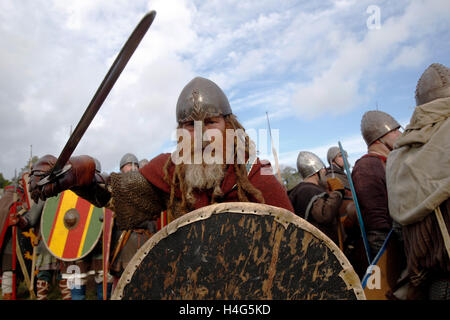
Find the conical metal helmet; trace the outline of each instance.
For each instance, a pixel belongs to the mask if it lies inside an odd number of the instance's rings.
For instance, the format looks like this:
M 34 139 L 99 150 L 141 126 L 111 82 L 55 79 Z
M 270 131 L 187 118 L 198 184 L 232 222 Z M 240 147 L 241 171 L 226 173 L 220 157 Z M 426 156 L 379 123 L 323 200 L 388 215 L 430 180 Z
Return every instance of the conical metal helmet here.
M 149 160 L 144 158 L 145 159 L 141 159 L 139 162 L 139 168 L 141 168 L 145 166 L 145 165 L 149 163 Z
M 325 168 L 325 166 L 321 159 L 318 156 L 311 152 L 307 151 L 300 151 L 297 160 L 297 168 L 299 173 L 303 180 L 304 179 L 305 179 L 321 170 L 323 168 Z
M 340 152 L 340 148 L 336 146 L 335 146 L 328 148 L 327 156 L 327 160 L 330 165 L 331 165 L 333 161 L 337 156 Z M 344 149 L 345 156 L 348 157 L 348 155 L 346 151 Z
M 130 153 L 127 153 L 121 158 L 120 163 L 120 168 L 121 170 L 123 166 L 129 163 L 134 163 L 137 167 L 138 165 L 138 160 L 136 156 L 134 154 Z
M 367 111 L 363 116 L 361 122 L 361 132 L 364 139 L 368 147 L 369 146 L 378 139 L 382 137 L 386 134 L 392 131 L 401 127 L 401 126 L 393 117 L 386 113 L 378 110 L 374 110 L 372 111 Z
M 186 85 L 179 96 L 176 108 L 177 123 L 181 123 L 189 121 L 201 121 L 208 117 L 223 116 L 231 114 L 232 112 L 228 99 L 220 87 L 212 81 L 201 77 L 196 77 Z
M 442 64 L 437 63 L 433 63 L 424 71 L 422 75 L 418 81 L 416 88 L 415 97 L 417 106 L 430 102 L 436 99 L 441 98 L 450 97 L 450 69 Z

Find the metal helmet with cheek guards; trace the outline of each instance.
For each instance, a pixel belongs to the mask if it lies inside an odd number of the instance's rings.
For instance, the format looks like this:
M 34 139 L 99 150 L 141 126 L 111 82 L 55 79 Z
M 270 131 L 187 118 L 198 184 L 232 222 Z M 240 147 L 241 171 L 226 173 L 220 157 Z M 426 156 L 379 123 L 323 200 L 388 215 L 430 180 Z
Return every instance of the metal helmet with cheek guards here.
M 139 164 L 137 158 L 134 154 L 130 153 L 126 153 L 121 159 L 120 164 L 120 169 L 122 169 L 122 167 L 129 163 L 135 164 L 137 168 Z
M 233 113 L 232 112 L 228 99 L 220 87 L 211 80 L 200 77 L 196 77 L 187 84 L 183 89 L 178 99 L 176 107 L 176 112 L 177 122 L 181 123 L 189 121 L 202 121 L 207 118 L 221 115 L 225 116 Z
M 388 133 L 392 131 L 401 127 L 401 126 L 393 117 L 383 111 L 373 110 L 371 111 L 367 111 L 363 116 L 361 122 L 361 132 L 364 139 L 367 145 L 368 146 Z
M 450 97 L 450 69 L 442 64 L 437 63 L 433 63 L 425 70 L 418 81 L 416 88 L 415 94 L 416 104 L 418 106 L 432 101 L 436 99 Z
M 297 162 L 297 168 L 299 173 L 303 180 L 311 176 L 319 171 L 323 168 L 325 168 L 325 166 L 321 159 L 318 156 L 311 152 L 307 151 L 302 151 L 298 153 Z

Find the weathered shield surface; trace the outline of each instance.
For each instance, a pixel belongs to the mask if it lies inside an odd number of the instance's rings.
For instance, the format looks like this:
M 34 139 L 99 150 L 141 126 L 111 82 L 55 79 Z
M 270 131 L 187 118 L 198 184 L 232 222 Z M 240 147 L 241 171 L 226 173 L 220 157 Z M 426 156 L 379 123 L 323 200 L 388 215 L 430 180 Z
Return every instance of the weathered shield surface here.
M 102 221 L 104 209 L 96 207 L 70 190 L 67 190 L 54 197 L 47 199 L 41 218 L 41 232 L 44 242 L 51 253 L 56 257 L 64 261 L 74 261 L 82 258 L 92 251 L 101 236 L 103 223 Z
M 359 278 L 346 258 L 336 245 L 325 235 L 309 223 L 287 210 L 266 205 L 250 203 L 223 203 L 202 208 L 189 213 L 173 221 L 148 240 L 129 263 L 120 280 L 112 299 L 287 299 L 365 299 Z

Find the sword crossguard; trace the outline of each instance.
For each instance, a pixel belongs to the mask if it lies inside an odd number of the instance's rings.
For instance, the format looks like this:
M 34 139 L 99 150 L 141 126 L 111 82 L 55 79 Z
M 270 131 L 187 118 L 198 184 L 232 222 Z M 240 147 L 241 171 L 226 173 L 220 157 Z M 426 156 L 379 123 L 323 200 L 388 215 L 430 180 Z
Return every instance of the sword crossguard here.
M 56 181 L 56 179 L 64 174 L 72 168 L 72 166 L 71 164 L 67 164 L 59 171 L 48 175 L 42 179 L 37 183 L 38 186 L 42 186 Z

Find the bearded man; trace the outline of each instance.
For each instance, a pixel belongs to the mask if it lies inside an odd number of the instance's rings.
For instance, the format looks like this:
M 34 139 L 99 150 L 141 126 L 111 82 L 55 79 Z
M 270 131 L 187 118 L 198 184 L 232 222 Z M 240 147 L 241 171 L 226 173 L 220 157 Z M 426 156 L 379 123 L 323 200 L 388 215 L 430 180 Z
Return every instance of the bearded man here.
M 263 164 L 251 151 L 251 143 L 242 126 L 233 114 L 226 95 L 215 83 L 205 78 L 196 77 L 186 85 L 179 96 L 176 109 L 178 129 L 185 133 L 180 141 L 186 145 L 190 136 L 194 150 L 177 150 L 174 154 L 162 154 L 156 157 L 138 171 L 132 171 L 125 173 L 113 173 L 105 179 L 96 174 L 93 158 L 87 156 L 71 157 L 69 163 L 73 167 L 54 182 L 38 187 L 39 180 L 48 174 L 56 161 L 55 157 L 47 155 L 40 159 L 32 168 L 31 186 L 33 199 L 50 197 L 66 189 L 70 189 L 97 206 L 109 206 L 116 214 L 116 225 L 121 229 L 133 229 L 146 220 L 158 218 L 162 211 L 167 211 L 168 223 L 190 211 L 218 202 L 257 202 L 293 210 L 285 189 L 272 174 L 267 174 L 271 169 L 269 164 Z M 191 151 L 195 157 L 200 148 L 204 151 L 220 138 L 224 139 L 227 129 L 238 133 L 233 138 L 233 147 L 224 148 L 225 152 L 219 148 L 210 153 L 216 159 L 221 157 L 223 163 L 208 163 L 204 157 L 192 164 L 187 161 L 179 162 L 176 153 L 188 159 Z M 211 143 L 205 146 L 198 138 L 207 130 L 221 133 L 211 138 Z M 245 142 L 245 149 L 239 148 L 239 142 Z M 201 127 L 200 134 L 195 128 Z M 239 156 L 243 150 L 244 156 Z

